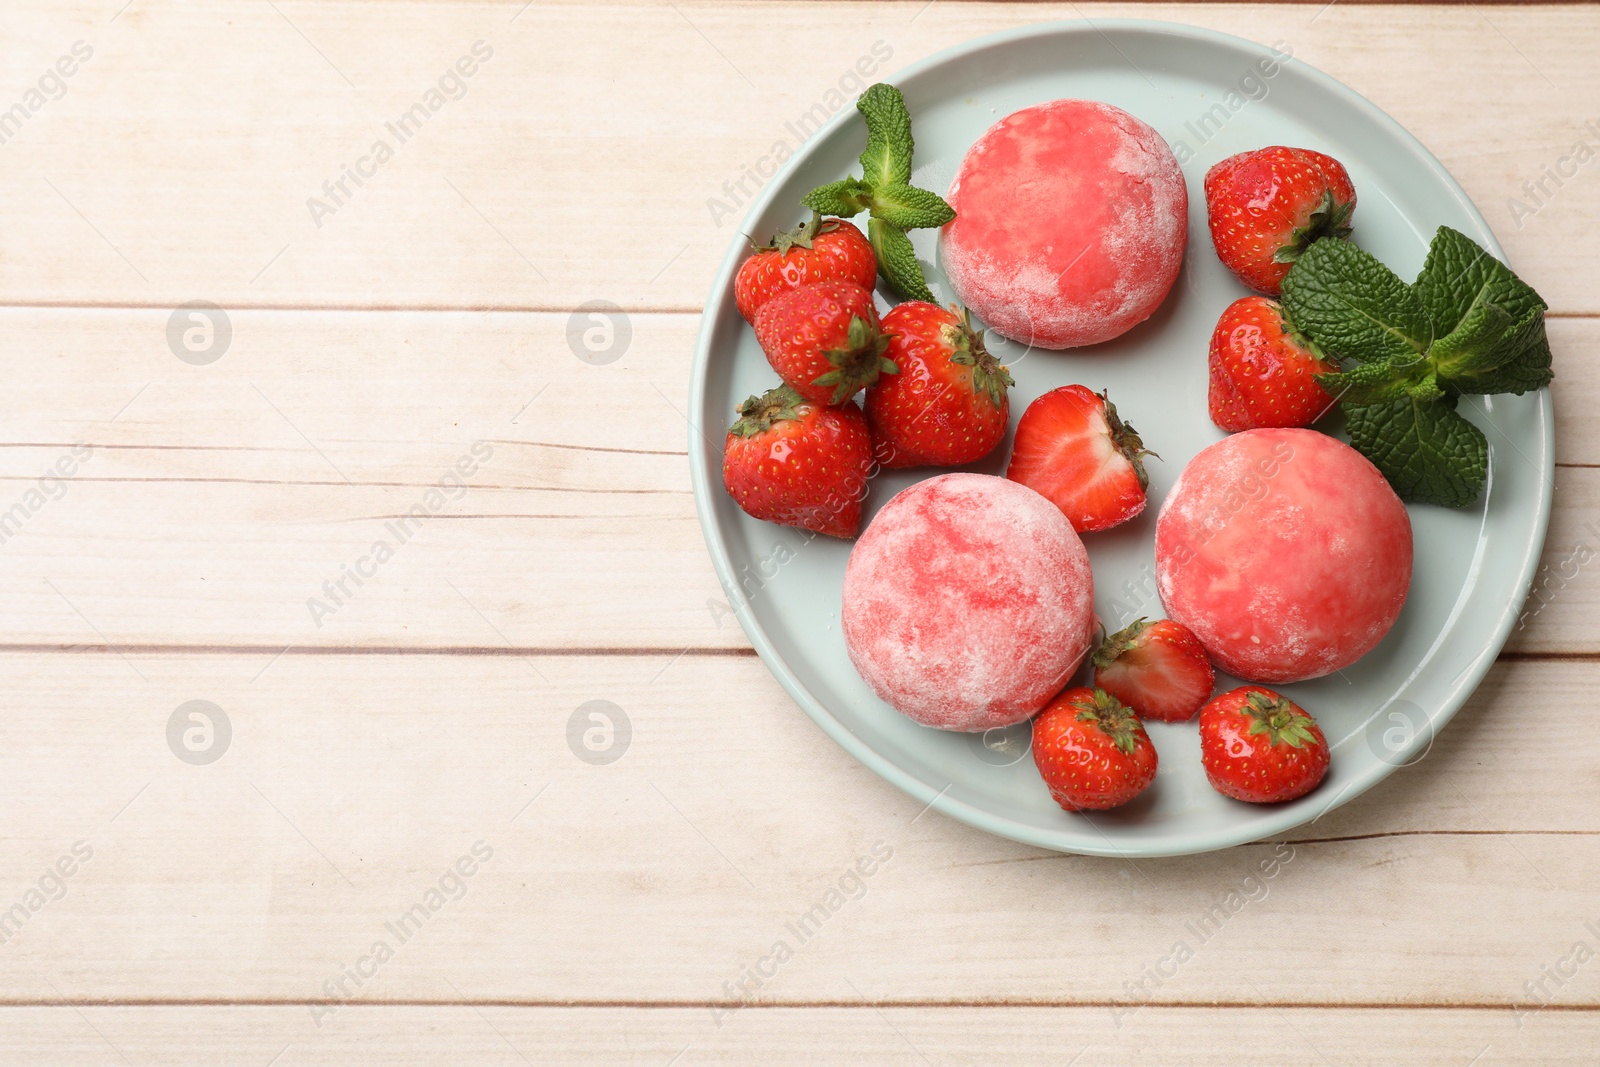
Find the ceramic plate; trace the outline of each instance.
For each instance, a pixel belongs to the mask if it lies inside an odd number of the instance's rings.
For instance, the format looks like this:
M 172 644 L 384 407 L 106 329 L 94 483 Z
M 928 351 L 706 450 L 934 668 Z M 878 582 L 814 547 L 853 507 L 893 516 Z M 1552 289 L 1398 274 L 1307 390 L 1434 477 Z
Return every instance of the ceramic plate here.
M 1153 787 L 1122 809 L 1091 816 L 1065 813 L 1052 802 L 1032 763 L 1027 724 L 978 736 L 920 728 L 881 702 L 853 671 L 839 627 L 841 583 L 851 544 L 757 521 L 743 514 L 721 488 L 721 442 L 739 401 L 778 383 L 733 300 L 733 276 L 748 250 L 742 237 L 734 241 L 708 299 L 692 376 L 690 452 L 697 508 L 716 570 L 755 649 L 796 701 L 846 751 L 924 804 L 984 830 L 1050 849 L 1102 855 L 1149 856 L 1199 852 L 1259 839 L 1314 820 L 1421 756 L 1489 668 L 1515 622 L 1542 548 L 1553 486 L 1552 413 L 1548 393 L 1465 399 L 1462 410 L 1488 434 L 1490 481 L 1477 506 L 1458 511 L 1418 504 L 1410 509 L 1418 552 L 1410 598 L 1395 628 L 1376 650 L 1342 673 L 1281 689 L 1317 717 L 1333 749 L 1332 768 L 1322 786 L 1300 801 L 1274 806 L 1245 805 L 1220 796 L 1205 782 L 1194 724 L 1149 724 L 1161 765 Z M 1094 569 L 1097 611 L 1109 627 L 1164 614 L 1154 592 L 1153 528 L 1159 507 L 1187 460 L 1221 437 L 1206 412 L 1208 339 L 1222 308 L 1244 292 L 1215 258 L 1206 226 L 1201 182 L 1211 164 L 1242 150 L 1276 143 L 1313 148 L 1343 161 L 1358 191 L 1355 240 L 1408 280 L 1420 269 L 1434 229 L 1449 224 L 1502 256 L 1487 223 L 1436 158 L 1392 119 L 1348 87 L 1264 45 L 1183 25 L 1126 20 L 1039 25 L 975 41 L 917 63 L 893 79 L 907 97 L 916 134 L 915 185 L 944 191 L 966 149 L 994 122 L 1019 108 L 1060 97 L 1106 100 L 1149 122 L 1169 141 L 1183 166 L 1190 197 L 1188 252 L 1178 283 L 1153 318 L 1111 343 L 1064 353 L 1036 352 L 992 336 L 992 350 L 1013 368 L 1012 425 L 1031 399 L 1074 381 L 1105 389 L 1162 460 L 1150 462 L 1150 503 L 1142 516 L 1112 531 L 1085 536 Z M 743 232 L 767 236 L 800 220 L 799 201 L 810 188 L 852 173 L 865 136 L 858 114 L 847 106 L 785 165 L 751 208 Z M 936 231 L 919 230 L 913 238 L 937 299 L 955 299 L 939 266 Z M 937 471 L 884 473 L 872 483 L 867 515 L 913 481 Z M 970 469 L 1001 475 L 1010 440 Z M 1219 674 L 1219 690 L 1239 683 Z

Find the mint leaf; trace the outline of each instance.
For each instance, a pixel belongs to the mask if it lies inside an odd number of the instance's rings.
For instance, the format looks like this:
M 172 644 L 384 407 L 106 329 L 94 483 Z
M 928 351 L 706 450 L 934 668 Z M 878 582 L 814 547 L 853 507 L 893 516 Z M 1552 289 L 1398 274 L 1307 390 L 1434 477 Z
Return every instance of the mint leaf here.
M 1510 328 L 1503 337 L 1495 365 L 1479 370 L 1458 370 L 1445 383 L 1455 392 L 1475 394 L 1512 393 L 1519 394 L 1545 386 L 1552 378 L 1551 353 L 1545 332 L 1542 309 L 1534 308 L 1529 310 L 1523 321 Z
M 864 118 L 868 132 L 867 145 L 860 157 L 865 181 L 871 186 L 908 185 L 911 179 L 914 143 L 911 131 L 911 120 L 901 92 L 893 86 L 877 82 L 863 92 L 856 105 Z
M 1448 380 L 1492 370 L 1512 358 L 1508 335 L 1515 325 L 1510 314 L 1498 304 L 1478 303 L 1451 333 L 1436 340 L 1429 350 L 1429 359 L 1440 376 Z M 1534 316 L 1539 314 L 1538 309 L 1531 309 Z
M 1312 339 L 1328 356 L 1365 363 L 1398 357 L 1416 359 L 1426 352 L 1434 333 L 1428 314 L 1408 286 L 1376 258 L 1346 240 L 1322 238 L 1305 251 L 1283 281 L 1282 305 L 1296 330 Z
M 903 298 L 933 302 L 934 298 L 927 285 L 910 240 L 903 231 L 879 218 L 869 219 L 868 235 L 877 259 L 880 273 L 893 291 Z
M 821 214 L 847 218 L 852 217 L 870 205 L 873 189 L 859 179 L 847 178 L 842 180 L 825 184 L 814 189 L 803 198 L 802 205 Z
M 1425 361 L 1397 357 L 1372 363 L 1358 364 L 1346 371 L 1314 375 L 1315 379 L 1335 400 L 1347 405 L 1374 404 L 1409 396 L 1426 399 L 1443 395 Z
M 927 190 L 902 185 L 889 187 L 878 187 L 873 191 L 871 207 L 872 215 L 902 230 L 941 226 L 955 217 L 955 212 L 939 195 Z
M 1421 401 L 1409 397 L 1375 404 L 1343 406 L 1351 443 L 1374 463 L 1402 499 L 1459 508 L 1474 503 L 1487 477 L 1487 441 L 1482 432 L 1454 409 L 1454 398 Z
M 1456 331 L 1478 306 L 1487 303 L 1497 304 L 1507 312 L 1512 322 L 1521 322 L 1533 307 L 1543 310 L 1547 306 L 1534 290 L 1519 279 L 1510 269 L 1469 238 L 1450 227 L 1441 226 L 1436 232 L 1424 265 L 1413 285 L 1414 294 L 1424 307 L 1432 323 L 1435 337 L 1442 338 Z

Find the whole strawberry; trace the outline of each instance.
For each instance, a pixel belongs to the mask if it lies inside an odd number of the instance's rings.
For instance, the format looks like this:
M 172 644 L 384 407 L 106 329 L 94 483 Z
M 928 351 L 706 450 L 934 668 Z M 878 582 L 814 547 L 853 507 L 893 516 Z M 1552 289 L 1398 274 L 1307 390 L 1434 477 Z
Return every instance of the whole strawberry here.
M 768 300 L 757 314 L 754 332 L 769 362 L 783 380 L 804 397 L 822 403 L 841 405 L 860 390 L 877 382 L 880 373 L 896 374 L 896 365 L 884 355 L 890 340 L 882 335 L 871 292 L 852 282 L 833 281 L 809 284 Z
M 1139 514 L 1145 508 L 1148 479 L 1141 458 L 1148 453 L 1135 429 L 1121 421 L 1105 394 L 1097 394 L 1082 385 L 1069 385 L 1047 392 L 1030 404 L 1019 421 L 1006 477 L 1036 490 L 1057 505 L 1079 533 L 1110 528 Z
M 1110 809 L 1128 802 L 1149 786 L 1157 771 L 1158 755 L 1138 718 L 1126 706 L 1102 689 L 1081 687 L 1063 691 L 1034 719 L 1032 749 L 1036 765 L 1058 805 L 1069 811 Z
M 1295 799 L 1311 791 L 1323 780 L 1330 763 L 1329 747 L 1319 727 L 1302 708 L 1268 688 L 1248 684 L 1215 697 L 1200 712 L 1199 726 L 1202 762 L 1211 785 L 1220 793 L 1241 801 L 1269 803 Z
M 1339 364 L 1324 358 L 1306 339 L 1292 331 L 1279 303 L 1262 296 L 1247 296 L 1226 307 L 1212 335 L 1208 359 L 1210 376 L 1208 406 L 1211 419 L 1219 428 L 1231 432 L 1264 427 L 1281 428 L 1308 426 L 1326 414 L 1336 401 L 1317 381 L 1315 375 L 1339 372 Z
M 871 444 L 864 414 L 856 404 L 831 407 L 807 400 L 787 386 L 780 386 L 759 397 L 750 397 L 739 409 L 740 416 L 726 436 L 723 469 L 725 488 L 742 510 L 759 519 L 843 538 L 854 537 L 859 530 L 871 459 Z
M 1092 657 L 1095 684 L 1124 703 L 1143 719 L 1177 723 L 1190 719 L 1212 695 L 1215 675 L 1210 661 L 1198 638 L 1186 626 L 1166 618 L 1152 622 L 1140 619 L 1104 640 Z
M 1345 167 L 1332 157 L 1308 149 L 1274 146 L 1237 154 L 1214 165 L 1203 180 L 1211 233 L 1218 258 L 1247 287 L 1275 296 L 1280 293 L 1282 280 L 1299 255 L 1315 241 L 1324 237 L 1346 238 L 1357 197 Z
M 984 348 L 981 331 L 974 331 L 967 315 L 923 301 L 911 301 L 894 306 L 882 319 L 882 330 L 891 339 L 885 355 L 899 368 L 896 375 L 880 377 L 866 392 L 866 412 L 873 437 L 875 454 L 881 465 L 890 468 L 920 465 L 951 466 L 974 462 L 991 452 L 1003 439 L 1009 420 L 1008 388 L 1013 384 L 1008 370 Z
M 770 244 L 756 248 L 754 254 L 742 264 L 736 276 L 734 286 L 737 307 L 745 319 L 753 324 L 760 308 L 773 297 L 808 284 L 824 281 L 850 281 L 870 291 L 876 283 L 877 261 L 870 242 L 858 228 L 835 218 L 822 218 L 814 213 L 810 221 L 775 236 Z

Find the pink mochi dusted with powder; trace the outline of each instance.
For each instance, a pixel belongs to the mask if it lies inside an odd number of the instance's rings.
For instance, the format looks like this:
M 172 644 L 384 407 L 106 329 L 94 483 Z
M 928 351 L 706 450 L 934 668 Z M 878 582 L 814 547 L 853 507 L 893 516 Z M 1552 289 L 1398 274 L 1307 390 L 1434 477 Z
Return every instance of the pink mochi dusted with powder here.
M 1157 587 L 1168 616 L 1192 629 L 1218 667 L 1249 682 L 1278 683 L 1316 678 L 1348 666 L 1375 647 L 1391 628 L 1405 603 L 1412 575 L 1413 543 L 1409 514 L 1380 472 L 1351 446 L 1308 429 L 1255 429 L 1236 434 L 1201 451 L 1184 469 L 1160 510 L 1156 532 Z
M 1063 513 L 1042 495 L 1016 482 L 981 474 L 953 473 L 917 482 L 886 503 L 851 550 L 843 587 L 842 626 L 850 658 L 865 681 L 886 702 L 919 724 L 953 731 L 981 731 L 1022 721 L 1037 712 L 1064 687 L 1089 649 L 1093 635 L 1093 583 L 1087 551 Z
M 1186 245 L 1188 198 L 1183 173 L 1170 147 L 1152 127 L 1115 106 L 1088 100 L 1057 100 L 1016 111 L 989 129 L 966 153 L 947 197 L 958 216 L 941 231 L 943 268 L 958 297 L 989 327 L 1011 339 L 1048 349 L 1062 349 L 1108 341 L 1148 318 L 1164 300 L 1178 274 Z

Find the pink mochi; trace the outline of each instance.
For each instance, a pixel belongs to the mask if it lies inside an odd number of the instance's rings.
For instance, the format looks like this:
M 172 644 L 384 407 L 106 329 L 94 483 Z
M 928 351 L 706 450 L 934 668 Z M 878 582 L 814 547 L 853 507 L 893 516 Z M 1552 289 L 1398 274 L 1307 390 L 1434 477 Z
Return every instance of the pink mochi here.
M 1119 108 L 1100 102 L 1068 99 L 1045 103 L 1014 112 L 989 129 L 967 152 L 946 197 L 958 215 L 942 229 L 942 264 L 957 295 L 987 326 L 1011 339 L 1047 349 L 1062 349 L 1108 341 L 1148 318 L 1165 298 L 1177 276 L 1186 246 L 1188 197 L 1184 177 L 1171 148 L 1153 128 Z
M 919 724 L 953 731 L 981 731 L 1022 721 L 1037 712 L 1064 687 L 1089 649 L 1093 635 L 1093 583 L 1087 551 L 1062 512 L 1037 492 L 1005 478 L 954 472 L 915 483 L 885 504 L 852 549 L 843 586 L 842 626 L 850 658 L 865 681 L 886 702 Z
M 1156 527 L 1157 588 L 1169 616 L 1193 630 L 1218 667 L 1248 682 L 1278 683 L 1317 678 L 1350 665 L 1377 645 L 1392 627 L 1405 602 L 1412 574 L 1413 542 L 1408 513 L 1381 473 L 1351 446 L 1308 429 L 1257 429 L 1236 434 L 1201 451 L 1184 469 L 1162 507 Z

